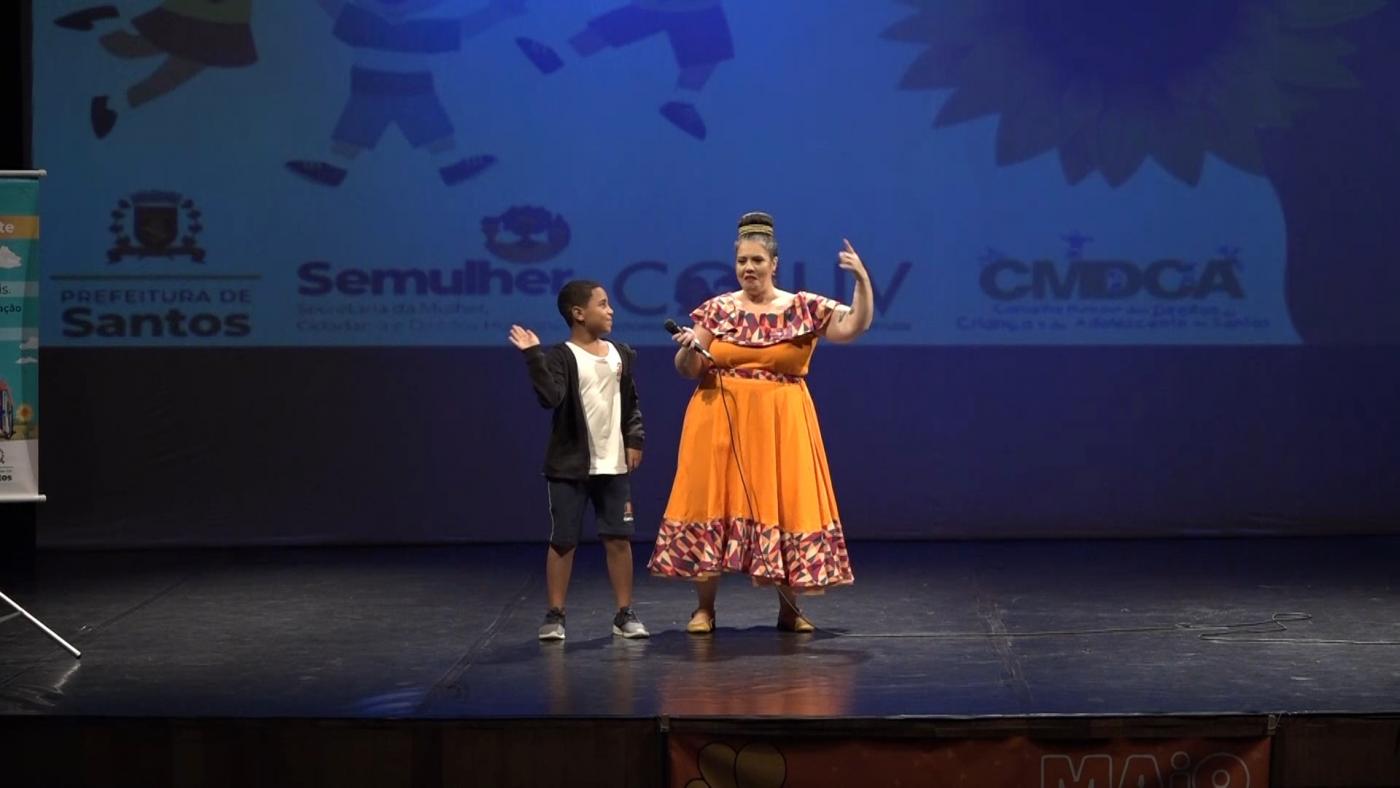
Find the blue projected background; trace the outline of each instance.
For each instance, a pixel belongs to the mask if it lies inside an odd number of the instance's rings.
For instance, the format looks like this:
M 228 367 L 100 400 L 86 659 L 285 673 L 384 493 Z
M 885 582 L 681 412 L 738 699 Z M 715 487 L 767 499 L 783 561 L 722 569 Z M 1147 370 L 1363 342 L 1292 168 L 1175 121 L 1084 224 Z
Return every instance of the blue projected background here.
M 554 328 L 553 289 L 570 276 L 602 280 L 619 308 L 616 333 L 634 344 L 665 344 L 657 325 L 734 283 L 728 265 L 735 218 L 753 208 L 774 213 L 782 246 L 780 283 L 850 299 L 850 283 L 836 277 L 835 250 L 849 236 L 873 273 L 880 303 L 873 341 L 884 344 L 1291 344 L 1309 340 L 1295 313 L 1328 296 L 1310 287 L 1290 294 L 1289 227 L 1300 222 L 1325 236 L 1328 204 L 1284 206 L 1265 144 L 1318 114 L 1322 100 L 1378 101 L 1348 67 L 1353 35 L 1385 2 L 1121 3 L 953 0 L 736 3 L 711 0 L 503 0 L 480 2 L 170 0 L 120 3 L 120 18 L 88 20 L 92 30 L 51 23 L 84 3 L 46 3 L 35 24 L 36 161 L 47 168 L 44 341 L 70 345 L 500 345 L 511 322 Z M 1340 311 L 1354 316 L 1395 304 L 1394 276 Z M 198 51 L 181 52 L 179 41 L 215 22 L 221 32 Z M 1365 325 L 1340 341 L 1396 340 Z
M 569 277 L 601 280 L 617 308 L 615 336 L 641 348 L 635 370 L 647 427 L 646 459 L 631 484 L 640 540 L 655 532 L 672 481 L 683 412 L 695 382 L 677 377 L 663 323 L 735 284 L 731 262 L 736 219 L 750 209 L 774 214 L 781 246 L 779 285 L 849 300 L 853 284 L 836 276 L 836 252 L 849 237 L 872 273 L 878 302 L 874 329 L 853 347 L 822 347 L 809 376 L 848 537 L 863 539 L 1392 532 L 1400 522 L 1399 392 L 1400 3 L 1378 0 L 128 0 L 103 7 L 81 0 L 34 2 L 34 164 L 43 168 L 42 362 L 45 412 L 43 542 L 71 546 L 542 541 L 549 523 L 538 471 L 550 425 L 505 334 L 512 322 L 561 339 L 554 289 Z

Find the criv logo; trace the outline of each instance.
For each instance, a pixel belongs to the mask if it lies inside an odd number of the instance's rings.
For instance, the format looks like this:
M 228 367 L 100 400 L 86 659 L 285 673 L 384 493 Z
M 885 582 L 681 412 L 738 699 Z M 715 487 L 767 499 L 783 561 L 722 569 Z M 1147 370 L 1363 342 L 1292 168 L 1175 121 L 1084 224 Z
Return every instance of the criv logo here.
M 1177 752 L 1172 755 L 1165 771 L 1155 755 L 1146 753 L 1132 754 L 1120 758 L 1117 763 L 1111 754 L 1097 754 L 1073 756 L 1058 754 L 1043 755 L 1041 759 L 1041 788 L 1251 788 L 1252 776 L 1247 763 L 1236 755 L 1222 752 L 1211 754 L 1192 765 L 1190 754 Z
M 657 286 L 669 284 L 674 305 L 683 312 L 688 312 L 709 298 L 738 288 L 733 264 L 719 261 L 701 261 L 684 266 L 673 277 L 671 264 L 663 261 L 647 260 L 633 263 L 622 269 L 615 278 L 611 292 L 617 305 L 629 313 L 642 316 L 660 316 L 670 311 L 671 304 L 657 301 L 655 295 L 649 300 L 640 294 L 645 291 L 654 293 Z M 877 314 L 884 317 L 893 306 L 913 264 L 903 260 L 881 281 L 875 272 L 870 274 Z M 809 290 L 809 265 L 800 261 L 779 268 L 779 286 L 795 290 Z M 836 264 L 832 264 L 832 288 L 822 294 L 841 300 L 847 299 L 853 287 L 853 279 Z

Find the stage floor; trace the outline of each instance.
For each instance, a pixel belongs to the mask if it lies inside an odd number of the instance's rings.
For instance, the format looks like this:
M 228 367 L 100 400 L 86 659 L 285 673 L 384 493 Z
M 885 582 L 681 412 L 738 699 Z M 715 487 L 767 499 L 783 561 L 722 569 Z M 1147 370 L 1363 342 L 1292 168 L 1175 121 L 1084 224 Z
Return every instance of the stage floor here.
M 609 634 L 613 606 L 599 545 L 584 545 L 576 561 L 565 643 L 539 643 L 534 636 L 544 610 L 543 545 L 440 547 L 40 553 L 33 570 L 6 577 L 1 589 L 85 652 L 75 661 L 22 618 L 0 623 L 0 715 L 455 719 L 582 717 L 869 718 L 1088 715 L 1400 713 L 1399 538 L 1360 538 L 862 543 L 850 545 L 857 584 L 803 602 L 811 618 L 826 631 L 800 636 L 775 631 L 776 596 L 733 576 L 720 589 L 718 630 L 711 636 L 689 636 L 682 629 L 695 603 L 690 585 L 644 575 L 648 544 L 635 545 L 638 572 L 635 608 L 653 633 L 649 640 L 627 641 Z M 1275 626 L 1239 627 L 1293 612 L 1312 617 Z

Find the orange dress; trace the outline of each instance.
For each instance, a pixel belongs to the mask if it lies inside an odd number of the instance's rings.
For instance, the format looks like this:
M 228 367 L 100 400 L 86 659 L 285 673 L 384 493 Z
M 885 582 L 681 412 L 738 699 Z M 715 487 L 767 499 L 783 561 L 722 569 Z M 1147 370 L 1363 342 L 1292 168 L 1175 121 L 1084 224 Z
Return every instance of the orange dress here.
M 814 404 L 804 379 L 819 336 L 837 306 L 835 300 L 800 291 L 783 314 L 759 314 L 743 311 L 732 293 L 718 296 L 695 309 L 691 318 L 716 336 L 709 349 L 716 365 L 703 376 L 687 408 L 680 441 L 677 471 L 649 567 L 654 575 L 698 580 L 726 572 L 747 573 L 758 583 L 779 584 L 810 593 L 854 581 Z

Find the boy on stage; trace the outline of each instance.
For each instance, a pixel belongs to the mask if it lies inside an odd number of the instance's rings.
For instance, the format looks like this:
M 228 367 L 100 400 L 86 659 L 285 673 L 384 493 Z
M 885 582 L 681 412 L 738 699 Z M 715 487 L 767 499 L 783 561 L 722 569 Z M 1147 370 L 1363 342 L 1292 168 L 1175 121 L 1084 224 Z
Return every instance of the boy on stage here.
M 645 434 L 632 372 L 636 354 L 629 346 L 603 339 L 612 329 L 613 311 L 604 288 L 595 281 L 571 281 L 558 294 L 558 310 L 570 328 L 569 340 L 544 349 L 534 332 L 513 324 L 508 340 L 523 353 L 539 403 L 553 410 L 552 429 L 544 466 L 549 496 L 551 531 L 546 570 L 549 607 L 539 631 L 539 640 L 565 639 L 565 598 L 586 508 L 591 502 L 607 559 L 608 574 L 619 609 L 613 620 L 613 634 L 628 638 L 647 638 L 649 633 L 632 609 L 633 566 L 630 539 L 634 531 L 628 474 L 640 465 Z

